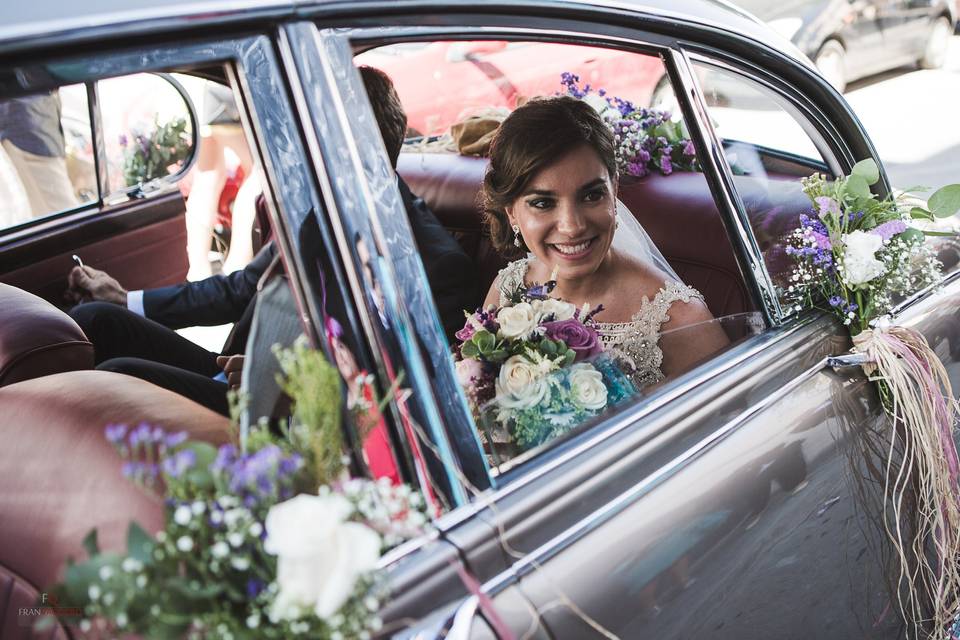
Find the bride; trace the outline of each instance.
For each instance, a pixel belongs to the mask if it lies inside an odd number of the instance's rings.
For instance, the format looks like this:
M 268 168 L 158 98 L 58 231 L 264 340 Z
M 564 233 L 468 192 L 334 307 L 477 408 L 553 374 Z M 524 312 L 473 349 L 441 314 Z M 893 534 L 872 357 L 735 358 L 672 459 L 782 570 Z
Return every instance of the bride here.
M 580 100 L 565 96 L 533 100 L 513 112 L 502 124 L 491 147 L 490 162 L 482 187 L 486 222 L 494 247 L 508 257 L 522 256 L 500 271 L 485 299 L 484 306 L 509 304 L 509 296 L 519 286 L 547 282 L 554 273 L 557 284 L 551 295 L 579 306 L 603 304 L 594 324 L 606 350 L 612 352 L 638 389 L 683 372 L 729 342 L 713 319 L 699 292 L 681 282 L 628 210 L 616 200 L 617 176 L 613 135 L 593 108 Z M 661 342 L 660 333 L 702 322 L 698 329 L 667 334 Z

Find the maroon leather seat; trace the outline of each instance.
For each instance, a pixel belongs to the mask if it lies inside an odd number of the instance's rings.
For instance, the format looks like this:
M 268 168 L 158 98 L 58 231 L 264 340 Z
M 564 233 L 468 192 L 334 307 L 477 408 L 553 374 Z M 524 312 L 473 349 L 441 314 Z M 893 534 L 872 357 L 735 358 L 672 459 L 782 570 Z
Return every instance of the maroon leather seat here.
M 15 287 L 0 283 L 0 386 L 59 372 L 92 368 L 94 360 L 93 347 L 77 324 L 66 314 L 41 298 Z
M 639 220 L 681 278 L 704 294 L 707 304 L 715 317 L 753 310 L 754 306 L 750 299 L 713 197 L 702 174 L 677 172 L 670 176 L 652 175 L 642 179 L 629 179 L 622 182 L 618 195 Z M 402 153 L 398 165 L 398 170 L 416 194 L 423 197 L 442 223 L 458 240 L 478 266 L 481 291 L 485 294 L 499 270 L 507 263 L 492 247 L 484 231 L 479 203 L 479 193 L 487 163 L 486 159 L 446 154 Z
M 0 423 L 0 537 L 0 598 L 7 597 L 0 609 L 0 638 L 46 637 L 29 635 L 30 628 L 21 626 L 18 606 L 36 606 L 37 596 L 62 578 L 67 558 L 85 559 L 81 540 L 95 527 L 103 550 L 123 550 L 129 521 L 136 520 L 148 531 L 158 531 L 163 525 L 162 502 L 121 476 L 121 458 L 104 437 L 104 427 L 111 423 L 137 424 L 144 422 L 174 431 L 187 431 L 191 437 L 218 445 L 230 440 L 230 420 L 181 396 L 141 380 L 116 373 L 92 370 L 67 372 L 29 380 L 0 388 L 0 402 L 5 418 Z M 60 607 L 72 607 L 77 603 L 59 602 Z

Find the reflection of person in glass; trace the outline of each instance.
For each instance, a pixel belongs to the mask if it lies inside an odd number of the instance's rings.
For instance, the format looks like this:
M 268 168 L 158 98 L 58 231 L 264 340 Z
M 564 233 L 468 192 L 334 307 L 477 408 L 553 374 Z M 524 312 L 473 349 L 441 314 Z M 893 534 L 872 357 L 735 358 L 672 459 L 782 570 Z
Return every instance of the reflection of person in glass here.
M 0 101 L 0 143 L 17 173 L 29 202 L 32 218 L 76 207 L 78 202 L 67 172 L 65 143 L 61 122 L 61 104 L 59 92 L 55 91 Z

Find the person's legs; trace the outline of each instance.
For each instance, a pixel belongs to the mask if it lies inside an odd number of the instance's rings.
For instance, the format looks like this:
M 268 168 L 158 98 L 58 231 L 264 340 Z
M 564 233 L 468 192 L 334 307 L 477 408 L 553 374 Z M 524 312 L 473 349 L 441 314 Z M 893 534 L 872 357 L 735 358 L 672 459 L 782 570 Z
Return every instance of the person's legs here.
M 185 218 L 187 233 L 187 253 L 189 265 L 188 280 L 198 280 L 212 275 L 209 259 L 210 247 L 220 194 L 226 181 L 226 172 L 222 146 L 217 136 L 213 135 L 208 126 L 204 127 L 200 139 L 197 163 L 193 173 L 193 180 L 187 201 Z
M 122 357 L 109 359 L 97 365 L 96 369 L 121 373 L 142 379 L 186 397 L 225 416 L 229 416 L 229 408 L 226 396 L 228 388 L 227 384 L 203 375 L 172 366 L 139 358 Z
M 99 364 L 110 359 L 128 357 L 145 359 L 199 374 L 208 378 L 220 372 L 216 364 L 217 354 L 206 350 L 166 327 L 115 304 L 103 302 L 90 302 L 75 306 L 69 313 L 95 347 L 95 363 Z
M 38 155 L 22 150 L 8 140 L 3 140 L 3 146 L 8 156 L 17 171 L 30 203 L 33 217 L 40 217 L 60 211 L 76 207 L 78 202 L 67 172 L 66 162 L 63 157 L 51 157 Z
M 235 198 L 232 211 L 231 234 L 229 251 L 223 266 L 224 273 L 228 274 L 244 268 L 252 259 L 254 254 L 252 232 L 256 215 L 256 198 L 262 191 L 262 185 L 259 174 L 259 165 L 255 164 L 245 178 Z

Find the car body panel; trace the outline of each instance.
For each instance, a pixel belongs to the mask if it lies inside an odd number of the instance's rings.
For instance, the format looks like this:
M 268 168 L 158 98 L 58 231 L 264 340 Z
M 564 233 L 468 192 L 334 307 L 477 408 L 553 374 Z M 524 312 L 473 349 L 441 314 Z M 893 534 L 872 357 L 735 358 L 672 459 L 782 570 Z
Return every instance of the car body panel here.
M 846 329 L 824 315 L 780 313 L 727 162 L 711 125 L 690 64 L 691 55 L 732 64 L 790 99 L 828 140 L 842 170 L 875 152 L 854 114 L 795 51 L 749 17 L 721 2 L 637 3 L 534 2 L 517 6 L 483 1 L 465 10 L 440 3 L 223 3 L 174 3 L 158 9 L 106 3 L 54 20 L 43 2 L 0 28 L 0 90 L 13 93 L 57 82 L 49 76 L 26 81 L 12 71 L 36 54 L 41 68 L 62 73 L 66 47 L 89 43 L 71 77 L 85 79 L 143 70 L 224 62 L 241 94 L 241 116 L 251 130 L 268 185 L 267 204 L 307 334 L 322 349 L 328 301 L 337 297 L 346 324 L 363 340 L 357 356 L 386 389 L 403 372 L 410 394 L 390 399 L 387 414 L 406 462 L 416 457 L 411 442 L 430 447 L 434 485 L 451 510 L 435 521 L 436 531 L 389 554 L 381 561 L 395 592 L 384 619 L 398 637 L 443 637 L 453 627 L 469 637 L 493 637 L 501 619 L 517 636 L 580 637 L 604 627 L 625 637 L 900 637 L 900 628 L 889 589 L 891 553 L 876 520 L 880 486 L 868 474 L 888 435 L 874 389 L 859 372 L 829 370 L 824 358 L 850 349 Z M 454 374 L 420 261 L 352 57 L 351 45 L 443 37 L 531 35 L 662 52 L 714 196 L 757 307 L 764 310 L 770 327 L 623 410 L 597 420 L 504 474 L 491 478 Z M 924 332 L 959 382 L 957 313 L 960 277 L 905 304 L 900 320 Z M 52 273 L 73 241 L 51 242 L 35 273 Z M 177 202 L 163 197 L 142 202 L 145 209 L 161 217 Z M 427 487 L 427 478 L 407 462 L 403 479 Z M 152 34 L 147 43 L 134 43 L 130 34 Z

